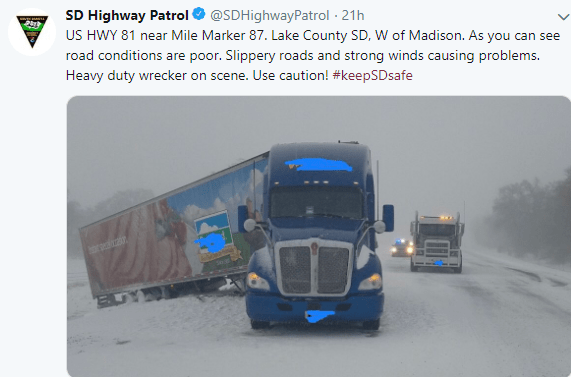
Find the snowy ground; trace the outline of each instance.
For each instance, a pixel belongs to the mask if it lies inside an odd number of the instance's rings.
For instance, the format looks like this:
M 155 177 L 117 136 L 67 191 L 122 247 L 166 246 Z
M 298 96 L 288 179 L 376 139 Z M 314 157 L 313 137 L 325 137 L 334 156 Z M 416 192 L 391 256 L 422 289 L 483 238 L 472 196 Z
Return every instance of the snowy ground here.
M 98 310 L 91 297 L 83 260 L 70 260 L 68 267 L 68 370 L 72 377 L 103 376 L 159 376 L 180 377 L 203 376 L 354 376 L 362 374 L 380 376 L 530 376 L 568 377 L 571 372 L 571 272 L 536 265 L 497 254 L 465 250 L 463 271 L 459 276 L 446 270 L 410 272 L 407 258 L 393 258 L 381 252 L 386 300 L 379 332 L 365 331 L 356 326 L 322 326 L 299 327 L 279 325 L 267 330 L 251 330 L 243 299 L 228 289 L 213 294 L 142 303 L 134 303 Z

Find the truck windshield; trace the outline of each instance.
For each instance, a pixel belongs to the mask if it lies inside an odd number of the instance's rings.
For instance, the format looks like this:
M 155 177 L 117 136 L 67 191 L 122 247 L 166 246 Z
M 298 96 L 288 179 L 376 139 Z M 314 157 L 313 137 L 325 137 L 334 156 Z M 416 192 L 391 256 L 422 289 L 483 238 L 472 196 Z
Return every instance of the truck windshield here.
M 455 235 L 455 225 L 439 224 L 420 224 L 420 234 L 427 236 L 451 236 Z
M 358 219 L 363 219 L 363 198 L 361 189 L 354 187 L 336 187 L 314 186 L 312 187 L 304 186 L 302 187 L 276 187 L 272 189 L 270 200 L 270 218 L 285 217 L 311 217 L 316 216 Z

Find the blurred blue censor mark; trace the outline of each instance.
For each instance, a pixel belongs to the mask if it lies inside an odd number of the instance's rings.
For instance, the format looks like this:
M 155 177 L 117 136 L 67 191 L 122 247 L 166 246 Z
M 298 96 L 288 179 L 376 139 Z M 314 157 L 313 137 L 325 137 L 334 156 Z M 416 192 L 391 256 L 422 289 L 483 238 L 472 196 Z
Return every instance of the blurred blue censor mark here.
M 336 314 L 335 313 L 334 311 L 327 311 L 313 310 L 309 310 L 307 311 L 306 312 L 306 317 L 307 321 L 311 323 L 315 323 L 330 315 Z
M 346 163 L 347 162 L 336 160 L 330 160 L 322 158 L 301 158 L 293 160 L 284 162 L 290 169 L 297 168 L 296 171 L 347 171 L 351 172 L 353 168 Z
M 437 261 L 433 263 L 438 266 L 442 266 L 443 264 L 443 262 L 441 261 Z
M 219 251 L 224 248 L 225 242 L 223 236 L 216 233 L 212 233 L 205 237 L 193 241 L 200 244 L 200 247 L 207 247 L 208 252 L 214 253 Z

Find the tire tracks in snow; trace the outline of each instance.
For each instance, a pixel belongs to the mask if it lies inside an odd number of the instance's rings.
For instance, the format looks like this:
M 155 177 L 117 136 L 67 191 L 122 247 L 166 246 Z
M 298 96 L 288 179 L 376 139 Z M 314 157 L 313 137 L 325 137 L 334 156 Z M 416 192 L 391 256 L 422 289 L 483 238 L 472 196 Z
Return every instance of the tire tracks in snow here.
M 517 269 L 508 267 L 503 267 L 506 268 L 506 269 L 518 272 L 527 276 L 531 279 L 535 281 L 540 282 L 542 281 L 541 277 L 537 274 L 530 272 Z

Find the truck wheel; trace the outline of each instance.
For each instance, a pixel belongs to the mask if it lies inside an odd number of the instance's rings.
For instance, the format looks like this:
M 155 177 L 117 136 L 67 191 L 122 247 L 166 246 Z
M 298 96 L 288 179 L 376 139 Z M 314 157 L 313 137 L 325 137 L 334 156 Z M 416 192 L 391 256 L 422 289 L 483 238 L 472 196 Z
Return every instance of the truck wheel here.
M 416 272 L 418 271 L 418 267 L 416 267 L 413 265 L 412 258 L 411 260 L 410 267 L 410 271 L 412 272 Z
M 261 321 L 251 320 L 251 327 L 256 330 L 259 329 L 266 329 L 270 327 L 270 322 L 266 321 Z
M 378 330 L 380 326 L 380 318 L 377 319 L 372 321 L 367 321 L 363 322 L 363 328 L 366 330 Z
M 459 267 L 458 268 L 454 268 L 454 272 L 459 274 L 460 273 L 462 272 L 462 262 L 461 262 Z

